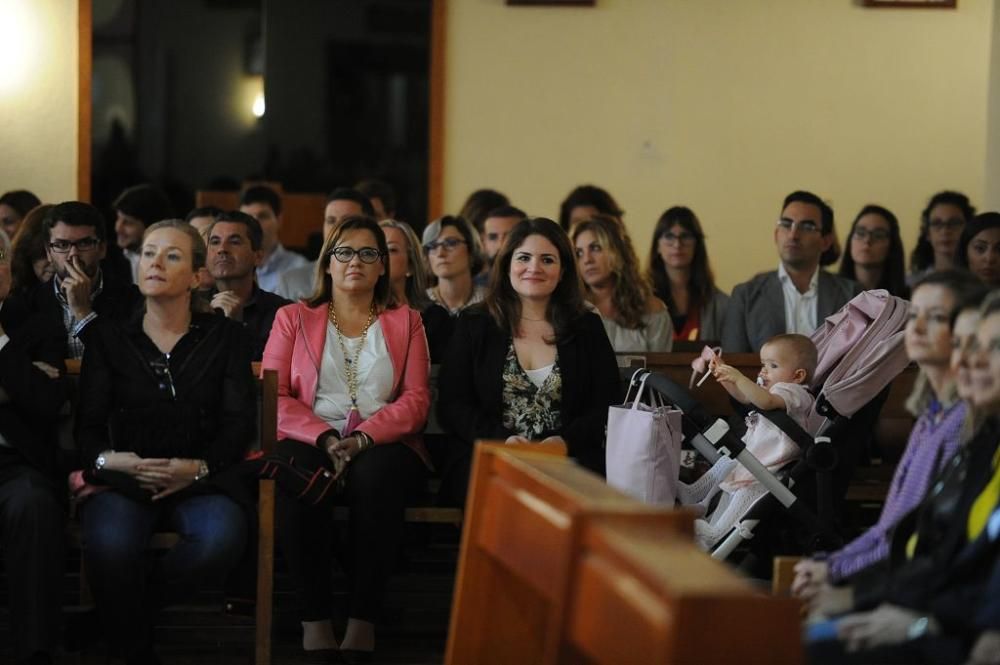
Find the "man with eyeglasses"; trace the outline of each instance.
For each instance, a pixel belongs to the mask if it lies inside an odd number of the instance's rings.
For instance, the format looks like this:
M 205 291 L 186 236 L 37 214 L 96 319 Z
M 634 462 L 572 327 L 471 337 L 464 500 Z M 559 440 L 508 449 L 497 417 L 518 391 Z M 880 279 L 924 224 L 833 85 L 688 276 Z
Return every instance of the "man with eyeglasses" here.
M 208 247 L 207 264 L 215 285 L 210 301 L 211 307 L 222 311 L 226 317 L 241 322 L 252 338 L 253 360 L 260 360 L 271 329 L 276 311 L 291 302 L 273 293 L 261 289 L 255 282 L 255 271 L 262 259 L 262 230 L 256 219 L 244 213 L 234 211 L 220 214 L 213 222 L 206 233 Z
M 369 199 L 357 190 L 346 187 L 339 187 L 334 189 L 328 197 L 324 212 L 322 231 L 324 240 L 335 225 L 347 217 L 364 215 L 374 217 L 375 211 Z M 276 290 L 277 295 L 293 301 L 311 296 L 315 289 L 316 262 L 287 270 L 280 277 Z
M 821 270 L 821 258 L 835 243 L 833 209 L 812 192 L 796 191 L 785 197 L 780 216 L 775 226 L 774 237 L 780 260 L 777 270 L 759 274 L 750 280 L 735 287 L 728 305 L 722 335 L 722 346 L 725 352 L 757 352 L 767 339 L 779 334 L 792 333 L 810 335 L 826 317 L 837 311 L 861 290 L 856 283 Z
M 60 496 L 65 496 L 65 475 L 60 478 L 57 460 L 58 444 L 54 424 L 67 396 L 65 385 L 59 377 L 63 364 L 61 327 L 47 324 L 42 316 L 28 316 L 8 306 L 7 298 L 11 288 L 10 241 L 0 229 L 0 550 L 6 571 L 11 628 L 12 654 L 18 663 L 49 663 L 58 643 L 63 577 L 65 565 L 63 546 L 65 513 Z
M 485 268 L 475 277 L 475 285 L 484 287 L 487 285 L 491 268 L 495 258 L 499 252 L 511 230 L 521 221 L 526 218 L 526 213 L 514 206 L 504 205 L 490 211 L 484 220 L 481 239 L 486 260 Z
M 82 359 L 86 338 L 85 331 L 91 322 L 99 315 L 122 321 L 136 307 L 141 299 L 138 289 L 123 275 L 102 270 L 102 262 L 107 252 L 105 222 L 99 211 L 87 203 L 71 201 L 58 204 L 49 211 L 42 222 L 47 236 L 47 255 L 55 270 L 55 275 L 51 282 L 39 284 L 25 296 L 28 311 L 40 313 L 60 323 L 65 331 L 66 347 L 63 357 Z

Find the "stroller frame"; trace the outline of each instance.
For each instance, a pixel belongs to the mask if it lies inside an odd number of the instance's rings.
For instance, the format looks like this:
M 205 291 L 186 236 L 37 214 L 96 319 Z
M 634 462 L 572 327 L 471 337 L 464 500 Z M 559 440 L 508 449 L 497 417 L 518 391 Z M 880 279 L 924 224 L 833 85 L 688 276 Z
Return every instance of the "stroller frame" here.
M 832 470 L 836 466 L 838 454 L 829 435 L 831 420 L 835 421 L 840 418 L 826 402 L 817 407 L 828 419 L 817 435 L 811 435 L 783 411 L 760 412 L 794 440 L 800 447 L 802 455 L 781 478 L 766 468 L 749 450 L 724 419 L 710 417 L 685 389 L 661 374 L 642 369 L 636 372 L 632 380 L 637 382 L 647 375 L 646 384 L 683 412 L 682 420 L 685 437 L 698 452 L 713 464 L 723 456 L 736 460 L 752 474 L 768 491 L 739 519 L 726 536 L 713 547 L 709 554 L 716 559 L 725 561 L 742 542 L 751 540 L 760 522 L 773 508 L 775 502 L 783 506 L 793 518 L 810 530 L 815 546 L 836 547 L 843 541 L 833 524 L 832 495 Z M 818 511 L 813 511 L 792 489 L 808 471 L 816 473 L 818 481 Z

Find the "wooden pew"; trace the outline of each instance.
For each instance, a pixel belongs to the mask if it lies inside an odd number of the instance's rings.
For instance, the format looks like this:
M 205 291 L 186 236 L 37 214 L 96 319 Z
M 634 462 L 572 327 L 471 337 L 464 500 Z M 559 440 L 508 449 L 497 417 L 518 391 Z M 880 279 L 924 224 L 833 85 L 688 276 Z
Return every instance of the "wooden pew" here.
M 262 478 L 258 483 L 258 531 L 257 588 L 255 613 L 255 653 L 254 662 L 258 665 L 270 665 L 272 657 L 273 592 L 274 584 L 274 532 L 275 480 Z M 278 373 L 274 370 L 267 370 L 262 373 L 259 362 L 253 362 L 252 367 L 253 374 L 258 377 L 261 393 L 259 408 L 259 427 L 260 449 L 266 453 L 274 452 L 277 436 Z M 178 542 L 176 533 L 161 532 L 154 534 L 150 544 L 151 549 L 168 549 Z M 69 526 L 69 539 L 74 546 L 81 547 L 81 537 L 78 524 L 72 522 Z M 78 359 L 68 359 L 66 363 L 68 376 L 79 376 L 81 363 Z M 90 599 L 81 559 L 80 579 L 81 587 L 81 604 Z
M 762 596 L 722 564 L 713 561 L 691 543 L 692 514 L 643 505 L 608 487 L 600 478 L 565 459 L 481 444 L 476 449 L 446 655 L 446 664 L 563 663 L 727 662 L 742 651 L 741 659 L 765 662 L 800 662 L 797 604 Z
M 620 663 L 717 663 L 728 662 L 799 663 L 803 657 L 799 636 L 799 603 L 787 600 L 770 603 L 739 577 L 700 551 L 688 539 L 648 524 L 616 524 L 613 518 L 600 516 L 585 526 L 569 600 L 565 655 L 561 662 Z

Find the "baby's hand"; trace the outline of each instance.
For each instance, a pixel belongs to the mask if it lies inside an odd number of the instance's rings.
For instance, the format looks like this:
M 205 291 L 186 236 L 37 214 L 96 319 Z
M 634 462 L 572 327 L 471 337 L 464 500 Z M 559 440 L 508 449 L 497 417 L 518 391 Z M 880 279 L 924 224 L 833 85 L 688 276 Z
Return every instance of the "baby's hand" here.
M 713 374 L 718 382 L 734 383 L 741 377 L 744 375 L 732 366 L 720 362 L 714 367 Z

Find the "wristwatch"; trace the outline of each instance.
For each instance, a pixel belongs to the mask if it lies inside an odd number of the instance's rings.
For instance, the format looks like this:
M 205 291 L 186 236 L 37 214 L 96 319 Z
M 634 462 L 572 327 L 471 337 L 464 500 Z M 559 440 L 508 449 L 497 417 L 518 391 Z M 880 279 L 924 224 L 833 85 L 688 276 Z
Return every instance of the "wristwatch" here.
M 95 471 L 102 471 L 105 467 L 107 463 L 107 455 L 114 451 L 104 451 L 98 455 L 95 461 L 94 467 Z
M 199 460 L 199 467 L 194 479 L 195 482 L 203 480 L 209 476 L 210 470 L 206 461 L 204 460 Z

